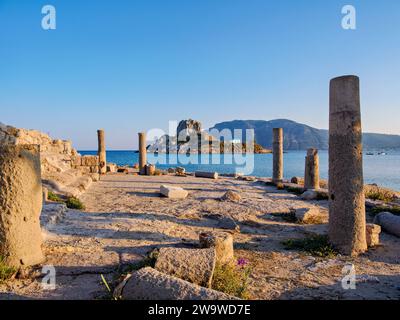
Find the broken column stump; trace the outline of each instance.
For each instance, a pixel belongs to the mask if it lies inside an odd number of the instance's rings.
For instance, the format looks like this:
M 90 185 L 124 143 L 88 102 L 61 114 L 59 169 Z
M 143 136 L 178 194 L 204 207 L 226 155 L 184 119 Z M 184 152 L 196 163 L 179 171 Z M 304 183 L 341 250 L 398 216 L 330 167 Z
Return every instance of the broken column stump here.
M 273 149 L 273 173 L 272 182 L 276 184 L 282 182 L 283 180 L 283 129 L 281 128 L 273 128 L 273 141 L 272 145 Z
M 106 153 L 105 141 L 105 137 L 104 130 L 99 130 L 97 131 L 98 135 L 98 147 L 99 167 L 99 173 L 102 174 L 106 174 L 107 172 Z
M 365 199 L 363 189 L 362 144 L 362 135 L 360 105 L 359 78 L 355 76 L 345 76 L 331 80 L 330 85 L 329 137 L 329 238 L 331 243 L 343 254 L 355 256 L 367 250 L 366 231 Z
M 203 232 L 199 234 L 200 248 L 215 248 L 216 252 L 216 261 L 218 265 L 224 265 L 234 261 L 233 237 L 232 234 L 225 232 Z
M 42 244 L 42 240 L 40 224 L 40 216 L 43 198 L 41 178 L 40 149 L 39 145 L 8 145 L 0 147 L 0 256 L 2 256 L 6 265 L 17 267 L 25 267 L 35 265 L 41 263 L 44 259 L 41 248 Z
M 392 214 L 393 213 L 387 212 L 382 212 L 375 216 L 374 220 L 374 224 L 376 224 L 380 226 L 385 232 L 389 233 L 398 237 L 400 237 L 400 216 Z
M 155 265 L 156 270 L 199 285 L 205 287 L 211 287 L 211 283 L 216 263 L 216 253 L 214 248 L 204 249 L 171 248 L 161 248 Z
M 315 190 L 319 189 L 319 161 L 318 150 L 314 148 L 311 148 L 307 150 L 307 154 L 305 158 L 305 166 L 304 185 L 304 189 L 307 190 Z
M 195 173 L 195 177 L 207 178 L 212 179 L 218 179 L 218 175 L 219 176 L 217 172 L 210 172 L 196 171 Z
M 155 174 L 156 170 L 156 166 L 152 164 L 148 164 L 146 165 L 145 166 L 145 171 L 147 176 L 153 176 Z
M 366 225 L 366 235 L 367 243 L 368 247 L 372 247 L 378 245 L 379 245 L 380 242 L 379 237 L 381 232 L 381 228 L 379 225 L 370 223 Z

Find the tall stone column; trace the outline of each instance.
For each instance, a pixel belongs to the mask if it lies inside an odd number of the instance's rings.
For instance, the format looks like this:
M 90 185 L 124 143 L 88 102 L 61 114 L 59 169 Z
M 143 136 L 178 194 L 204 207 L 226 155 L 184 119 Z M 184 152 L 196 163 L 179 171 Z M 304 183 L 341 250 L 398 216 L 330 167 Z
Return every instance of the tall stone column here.
M 197 139 L 198 151 L 198 155 L 201 156 L 202 150 L 202 133 L 197 133 Z
M 139 136 L 139 171 L 140 175 L 146 175 L 145 165 L 147 164 L 147 159 L 146 140 L 146 133 L 142 132 L 138 134 Z
M 363 189 L 362 142 L 362 134 L 360 108 L 359 78 L 355 76 L 344 76 L 330 80 L 329 138 L 329 240 L 338 250 L 344 254 L 355 256 L 367 250 L 366 233 L 365 199 Z
M 0 256 L 2 256 L 6 265 L 17 267 L 23 267 L 35 265 L 41 263 L 44 259 L 41 248 L 42 242 L 40 223 L 40 217 L 43 199 L 41 177 L 40 150 L 39 145 L 6 145 L 0 147 Z
M 311 148 L 307 150 L 307 155 L 305 158 L 305 165 L 304 186 L 305 190 L 314 190 L 319 189 L 319 161 L 318 150 L 314 148 Z
M 278 183 L 283 181 L 283 129 L 281 128 L 273 128 L 273 175 L 272 180 L 274 183 Z
M 107 171 L 106 156 L 105 137 L 104 130 L 99 130 L 97 131 L 98 137 L 98 146 L 99 166 L 99 173 L 102 174 L 106 174 Z
M 166 154 L 169 155 L 170 153 L 170 136 L 168 135 L 166 135 Z M 167 160 L 168 162 L 168 157 Z

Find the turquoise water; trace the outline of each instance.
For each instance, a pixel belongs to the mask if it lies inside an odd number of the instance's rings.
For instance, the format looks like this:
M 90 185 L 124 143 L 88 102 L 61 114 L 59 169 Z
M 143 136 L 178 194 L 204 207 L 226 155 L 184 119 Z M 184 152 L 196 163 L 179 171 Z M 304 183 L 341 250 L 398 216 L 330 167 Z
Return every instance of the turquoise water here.
M 249 159 L 248 164 L 251 170 L 251 172 L 245 172 L 244 165 L 237 165 L 238 161 L 235 161 L 230 154 L 230 164 L 220 164 L 226 155 L 212 155 L 212 158 L 208 157 L 209 164 L 192 164 L 187 160 L 198 161 L 197 155 L 189 158 L 184 155 L 180 155 L 180 163 L 176 164 L 173 160 L 166 164 L 157 163 L 158 158 L 154 155 L 148 155 L 148 162 L 156 164 L 158 168 L 166 169 L 172 166 L 180 166 L 185 167 L 187 171 L 192 172 L 197 170 L 214 171 L 221 173 L 226 173 L 243 172 L 247 174 L 262 177 L 272 177 L 272 154 L 256 154 L 253 161 Z M 364 177 L 365 183 L 373 183 L 400 191 L 400 152 L 392 151 L 385 155 L 364 155 Z M 289 179 L 294 176 L 304 176 L 304 159 L 307 151 L 288 151 L 284 156 L 284 176 Z M 131 151 L 107 151 L 107 161 L 113 163 L 120 165 L 132 165 L 138 162 L 138 154 Z M 320 161 L 320 176 L 324 179 L 328 178 L 328 151 L 319 151 Z M 84 155 L 89 155 L 98 154 L 95 151 L 78 151 Z M 205 155 L 203 155 L 203 160 L 207 160 Z M 253 162 L 254 168 L 251 167 Z

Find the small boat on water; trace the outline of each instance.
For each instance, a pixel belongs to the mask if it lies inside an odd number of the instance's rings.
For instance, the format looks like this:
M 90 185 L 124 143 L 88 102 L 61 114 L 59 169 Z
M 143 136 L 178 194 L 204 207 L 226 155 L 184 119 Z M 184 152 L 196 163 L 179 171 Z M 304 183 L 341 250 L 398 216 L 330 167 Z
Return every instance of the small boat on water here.
M 387 155 L 387 153 L 385 152 L 379 152 L 378 155 Z
M 367 152 L 366 155 L 374 155 L 374 153 L 372 152 Z

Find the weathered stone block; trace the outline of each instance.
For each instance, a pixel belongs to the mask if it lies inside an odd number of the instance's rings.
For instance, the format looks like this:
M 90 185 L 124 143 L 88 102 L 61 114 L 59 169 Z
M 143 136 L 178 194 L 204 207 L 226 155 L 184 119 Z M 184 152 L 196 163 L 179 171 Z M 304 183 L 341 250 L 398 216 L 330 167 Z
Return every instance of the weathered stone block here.
M 134 272 L 125 279 L 116 289 L 114 295 L 125 300 L 238 300 L 238 298 L 230 296 L 224 293 L 210 289 L 205 288 L 197 285 L 160 272 L 154 269 L 147 267 Z
M 208 172 L 196 171 L 195 173 L 195 177 L 207 178 L 214 179 L 218 179 L 218 173 L 216 172 Z
M 296 219 L 300 222 L 306 224 L 320 224 L 328 222 L 328 212 L 325 212 L 316 207 L 313 207 L 309 208 L 304 208 L 296 209 L 295 214 Z
M 301 199 L 306 200 L 313 200 L 317 199 L 318 195 L 318 193 L 314 190 L 308 190 L 301 194 Z
M 107 166 L 107 172 L 114 173 L 118 172 L 117 171 L 117 165 L 112 163 L 108 163 Z
M 99 162 L 99 160 L 98 156 L 94 156 L 86 155 L 81 157 L 82 161 L 82 166 L 98 166 Z
M 366 227 L 366 235 L 367 243 L 368 247 L 372 247 L 378 245 L 379 245 L 379 236 L 381 232 L 381 228 L 379 225 L 373 224 L 367 224 Z
M 159 271 L 196 284 L 206 287 L 210 287 L 215 266 L 216 260 L 216 252 L 215 248 L 201 249 L 171 248 L 161 248 L 154 268 Z
M 82 164 L 82 157 L 80 155 L 76 155 L 71 157 L 72 165 L 72 166 L 76 167 L 77 166 L 81 166 Z
M 199 234 L 200 248 L 215 248 L 216 252 L 216 260 L 217 264 L 222 265 L 232 262 L 234 259 L 233 238 L 232 234 L 225 232 L 203 232 Z
M 165 185 L 161 185 L 160 188 L 160 193 L 164 196 L 173 199 L 184 199 L 188 196 L 188 192 L 182 188 Z
M 91 170 L 89 166 L 78 166 L 80 167 L 76 167 L 76 169 L 79 169 L 82 174 L 90 174 L 91 172 Z

